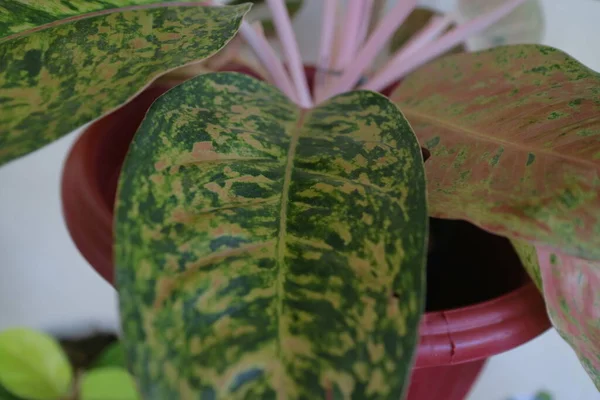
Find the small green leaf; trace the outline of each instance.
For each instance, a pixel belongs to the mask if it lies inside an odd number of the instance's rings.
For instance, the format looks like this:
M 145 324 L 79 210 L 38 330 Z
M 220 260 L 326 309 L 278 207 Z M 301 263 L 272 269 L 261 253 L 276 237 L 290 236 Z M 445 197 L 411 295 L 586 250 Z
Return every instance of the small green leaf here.
M 35 150 L 116 108 L 129 100 L 154 79 L 172 69 L 207 58 L 217 52 L 233 38 L 249 6 L 204 7 L 190 3 L 186 6 L 170 6 L 166 3 L 142 6 L 124 11 L 116 8 L 108 12 L 76 17 L 51 24 L 40 30 L 30 30 L 0 39 L 0 165 Z
M 153 104 L 133 140 L 121 174 L 116 209 L 115 261 L 126 350 L 143 399 L 207 398 L 238 399 L 401 399 L 412 365 L 424 303 L 425 248 L 428 224 L 422 152 L 413 132 L 398 108 L 382 95 L 367 91 L 348 92 L 307 111 L 299 108 L 274 87 L 239 73 L 215 73 L 198 76 L 170 90 Z
M 68 360 L 57 341 L 52 337 L 40 332 L 24 328 L 15 328 L 0 332 L 0 384 L 13 394 L 31 400 L 56 400 L 69 392 L 72 379 L 72 370 Z
M 84 374 L 81 379 L 80 392 L 80 400 L 136 400 L 141 399 L 137 391 L 134 379 L 125 368 L 112 367 L 95 369 Z
M 17 396 L 10 392 L 0 384 L 0 400 L 28 400 Z
M 125 353 L 121 342 L 115 342 L 106 348 L 91 365 L 91 368 L 114 367 L 119 367 L 126 368 L 126 364 Z
M 586 67 L 565 53 L 550 47 L 538 45 L 515 45 L 495 48 L 491 50 L 447 56 L 430 63 L 408 76 L 391 96 L 410 122 L 422 143 L 435 143 L 425 167 L 427 174 L 429 208 L 433 217 L 467 220 L 493 233 L 538 244 L 546 244 L 567 254 L 588 259 L 600 259 L 600 74 Z

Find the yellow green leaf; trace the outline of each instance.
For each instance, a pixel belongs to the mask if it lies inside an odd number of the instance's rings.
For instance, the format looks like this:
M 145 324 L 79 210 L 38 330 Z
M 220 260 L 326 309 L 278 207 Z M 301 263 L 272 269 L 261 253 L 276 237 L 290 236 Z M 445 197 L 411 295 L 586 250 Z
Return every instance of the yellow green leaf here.
M 171 6 L 167 3 L 142 6 L 127 10 L 114 9 L 54 22 L 41 28 L 22 32 L 0 39 L 0 165 L 35 150 L 114 109 L 127 101 L 152 80 L 171 69 L 209 57 L 224 47 L 236 33 L 242 18 L 249 9 L 249 5 L 225 7 L 202 7 L 191 2 L 186 6 Z
M 179 0 L 67 0 L 39 0 L 35 1 L 29 0 L 3 0 L 0 4 L 0 39 L 11 34 L 15 34 L 68 18 L 76 17 L 85 14 L 108 10 L 116 8 L 137 6 L 158 3 L 168 3 L 177 1 Z
M 400 111 L 385 96 L 365 90 L 343 94 L 313 109 L 303 111 L 270 85 L 238 73 L 217 73 L 198 76 L 172 89 L 153 104 L 132 142 L 120 180 L 116 208 L 115 259 L 126 351 L 143 398 L 312 399 L 343 398 L 399 399 L 405 392 L 417 342 L 419 321 L 424 305 L 425 242 L 428 223 L 422 153 L 414 134 Z
M 535 246 L 522 240 L 514 239 L 510 241 L 512 245 L 519 257 L 523 266 L 532 280 L 540 291 L 542 290 L 542 280 L 537 258 L 537 254 Z
M 0 332 L 0 384 L 11 393 L 28 400 L 58 400 L 71 391 L 72 371 L 69 361 L 56 340 L 47 334 L 24 328 L 13 328 Z
M 137 400 L 141 399 L 137 391 L 133 377 L 129 373 L 126 369 L 118 367 L 104 367 L 87 372 L 82 376 L 80 386 L 80 400 Z

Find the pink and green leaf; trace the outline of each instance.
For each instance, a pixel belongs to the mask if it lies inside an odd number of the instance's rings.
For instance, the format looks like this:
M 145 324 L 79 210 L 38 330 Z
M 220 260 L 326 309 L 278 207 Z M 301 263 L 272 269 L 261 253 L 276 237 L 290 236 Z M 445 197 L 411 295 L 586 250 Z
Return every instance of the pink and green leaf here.
M 545 247 L 537 247 L 537 252 L 543 285 L 543 291 L 550 319 L 559 333 L 578 355 L 583 366 L 600 391 L 600 262 L 585 260 L 557 252 Z
M 365 90 L 340 95 L 312 110 L 301 110 L 273 86 L 237 73 L 215 73 L 198 76 L 170 90 L 153 104 L 132 142 L 120 180 L 116 208 L 115 262 L 126 350 L 143 398 L 295 398 L 318 399 L 340 398 L 399 399 L 404 394 L 417 342 L 419 320 L 424 308 L 424 279 L 427 218 L 423 160 L 417 139 L 399 110 L 386 97 Z
M 111 13 L 82 16 L 53 24 L 41 30 L 26 31 L 0 39 L 0 165 L 35 150 L 114 109 L 126 102 L 158 76 L 172 69 L 207 58 L 218 51 L 234 37 L 249 6 L 213 7 L 202 7 L 197 3 L 190 3 L 186 6 L 171 6 L 167 4 L 153 5 L 126 11 L 116 9 Z
M 430 214 L 436 217 L 468 220 L 496 234 L 560 248 L 564 253 L 591 259 L 600 259 L 600 75 L 584 66 L 566 54 L 553 48 L 536 45 L 517 45 L 473 53 L 448 56 L 433 62 L 411 74 L 391 96 L 410 122 L 422 144 L 433 154 L 426 164 Z

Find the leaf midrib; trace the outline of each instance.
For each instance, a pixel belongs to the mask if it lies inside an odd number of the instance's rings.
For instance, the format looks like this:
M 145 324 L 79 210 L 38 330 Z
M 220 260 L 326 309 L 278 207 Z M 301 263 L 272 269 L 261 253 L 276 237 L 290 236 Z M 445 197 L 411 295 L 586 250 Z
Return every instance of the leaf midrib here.
M 301 110 L 295 127 L 292 133 L 288 150 L 281 198 L 280 211 L 280 221 L 277 248 L 277 260 L 278 270 L 276 280 L 277 316 L 278 320 L 277 345 L 278 354 L 280 361 L 282 358 L 281 338 L 285 328 L 282 320 L 283 310 L 283 299 L 285 276 L 287 269 L 285 263 L 287 224 L 287 215 L 292 174 L 294 165 L 294 160 L 306 111 Z M 279 387 L 285 388 L 283 381 Z
M 440 126 L 459 133 L 462 133 L 466 136 L 471 136 L 483 139 L 500 144 L 507 147 L 511 147 L 535 154 L 542 154 L 573 162 L 574 163 L 595 169 L 599 169 L 599 165 L 589 160 L 575 157 L 558 152 L 537 147 L 530 147 L 523 144 L 512 142 L 493 136 L 482 134 L 472 129 L 461 126 L 448 121 L 429 116 L 420 112 L 413 108 L 407 107 L 401 107 L 402 111 L 410 123 L 411 118 L 420 119 L 425 121 L 435 126 Z

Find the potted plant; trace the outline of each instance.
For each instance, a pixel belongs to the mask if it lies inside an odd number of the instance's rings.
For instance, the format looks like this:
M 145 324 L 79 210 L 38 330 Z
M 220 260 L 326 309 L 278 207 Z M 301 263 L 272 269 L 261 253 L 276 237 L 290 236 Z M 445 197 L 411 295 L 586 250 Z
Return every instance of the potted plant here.
M 364 75 L 374 57 L 413 8 L 402 1 L 369 33 L 360 1 L 350 2 L 344 24 L 353 42 L 333 46 L 334 8 L 326 6 L 322 52 L 312 84 L 307 79 L 282 1 L 268 1 L 287 62 L 284 68 L 258 27 L 241 21 L 248 7 L 151 6 L 138 3 L 127 10 L 101 11 L 126 2 L 54 9 L 43 22 L 71 16 L 70 23 L 53 23 L 23 35 L 23 30 L 41 21 L 35 13 L 6 24 L 9 35 L 0 42 L 1 68 L 0 160 L 11 160 L 127 102 L 123 107 L 92 125 L 70 155 L 63 183 L 67 224 L 87 259 L 108 259 L 103 275 L 110 279 L 112 243 L 127 359 L 142 398 L 243 398 L 399 398 L 407 392 L 410 373 L 416 358 L 409 399 L 433 398 L 436 387 L 422 384 L 423 377 L 468 375 L 468 383 L 443 392 L 446 399 L 462 398 L 487 357 L 529 340 L 547 327 L 543 300 L 521 270 L 515 255 L 508 252 L 510 238 L 543 294 L 554 324 L 580 355 L 591 377 L 596 377 L 594 315 L 597 149 L 598 76 L 561 51 L 537 45 L 505 46 L 482 52 L 457 54 L 436 59 L 514 9 L 521 2 L 511 1 L 487 14 L 446 31 L 452 21 L 435 17 L 377 72 Z M 241 24 L 241 33 L 263 65 L 257 74 L 275 85 L 235 72 L 206 73 L 175 86 L 158 84 L 136 97 L 139 89 L 168 69 L 211 56 L 228 43 Z M 479 254 L 458 277 L 442 261 L 453 253 L 455 262 Z M 427 313 L 424 317 L 427 238 L 431 232 L 430 275 Z M 439 220 L 467 220 L 495 235 L 485 233 L 464 223 Z M 114 243 L 111 234 L 113 200 L 115 196 Z M 420 143 L 431 155 L 425 164 Z M 583 286 L 583 295 L 564 297 Z M 77 19 L 82 10 L 96 12 Z M 92 225 L 77 233 L 84 221 Z M 468 283 L 477 280 L 479 293 Z

